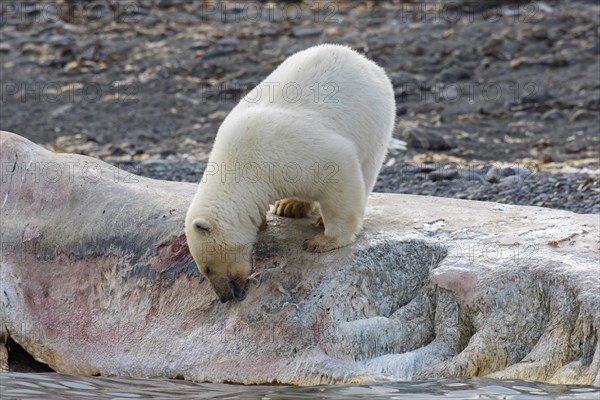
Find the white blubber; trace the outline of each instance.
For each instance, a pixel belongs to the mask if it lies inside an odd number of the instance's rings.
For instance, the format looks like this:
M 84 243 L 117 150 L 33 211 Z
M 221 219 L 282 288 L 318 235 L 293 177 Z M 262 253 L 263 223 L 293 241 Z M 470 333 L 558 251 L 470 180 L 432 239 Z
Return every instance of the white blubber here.
M 367 198 L 373 187 L 385 155 L 395 122 L 395 103 L 392 85 L 384 70 L 368 59 L 347 47 L 339 45 L 319 45 L 299 52 L 289 57 L 262 82 L 243 98 L 224 120 L 218 131 L 206 170 L 186 215 L 186 232 L 189 248 L 202 273 L 207 277 L 222 301 L 245 298 L 245 282 L 251 271 L 250 251 L 260 229 L 265 223 L 270 204 L 274 204 L 273 213 L 287 217 L 306 217 L 311 210 L 319 210 L 325 231 L 304 241 L 304 249 L 313 252 L 329 251 L 352 243 L 360 230 Z

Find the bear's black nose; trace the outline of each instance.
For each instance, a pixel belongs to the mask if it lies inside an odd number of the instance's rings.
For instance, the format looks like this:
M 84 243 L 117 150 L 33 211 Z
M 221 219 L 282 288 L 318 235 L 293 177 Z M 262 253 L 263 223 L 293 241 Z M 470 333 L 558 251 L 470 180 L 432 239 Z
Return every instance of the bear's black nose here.
M 231 299 L 231 297 L 223 297 L 219 296 L 219 300 L 220 298 L 221 303 L 225 303 Z
M 234 298 L 240 301 L 244 300 L 246 298 L 246 294 L 244 289 L 240 287 L 238 283 L 236 281 L 232 280 L 229 282 L 229 286 L 232 294 Z

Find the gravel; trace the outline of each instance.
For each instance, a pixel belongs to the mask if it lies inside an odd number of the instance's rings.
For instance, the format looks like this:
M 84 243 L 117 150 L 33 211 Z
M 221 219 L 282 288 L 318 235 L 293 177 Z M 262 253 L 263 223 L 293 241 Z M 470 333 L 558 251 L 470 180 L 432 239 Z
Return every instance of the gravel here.
M 507 167 L 497 172 L 499 176 L 514 173 L 503 177 L 496 184 L 483 178 L 495 167 L 486 167 L 476 170 L 461 171 L 441 165 L 431 172 L 432 165 L 415 168 L 413 163 L 397 163 L 392 166 L 383 166 L 374 190 L 376 192 L 424 195 L 484 201 L 491 201 L 508 204 L 537 206 L 567 210 L 579 213 L 600 213 L 600 180 L 592 178 L 588 174 L 568 173 L 535 173 L 520 167 Z M 156 179 L 190 182 L 199 182 L 205 167 L 205 162 L 157 160 L 112 162 L 110 163 L 129 172 Z M 433 179 L 432 176 L 444 176 L 444 179 Z
M 248 14 L 244 2 L 223 0 L 219 9 L 203 7 L 204 2 L 171 0 L 133 2 L 125 0 L 84 2 L 46 0 L 9 2 L 0 21 L 0 73 L 3 81 L 0 99 L 0 129 L 15 132 L 54 151 L 85 154 L 115 163 L 144 176 L 181 181 L 198 181 L 219 125 L 241 97 L 291 53 L 322 42 L 347 44 L 381 64 L 394 84 L 398 116 L 394 138 L 405 140 L 408 150 L 392 154 L 385 164 L 375 190 L 472 199 L 558 208 L 581 212 L 599 213 L 600 96 L 598 55 L 600 51 L 600 6 L 597 1 L 506 1 L 454 2 L 431 0 L 416 2 L 314 2 L 308 1 L 252 2 L 252 10 L 258 6 L 264 12 L 258 17 Z M 528 171 L 507 169 L 506 165 L 535 166 Z M 477 169 L 459 167 L 476 163 Z

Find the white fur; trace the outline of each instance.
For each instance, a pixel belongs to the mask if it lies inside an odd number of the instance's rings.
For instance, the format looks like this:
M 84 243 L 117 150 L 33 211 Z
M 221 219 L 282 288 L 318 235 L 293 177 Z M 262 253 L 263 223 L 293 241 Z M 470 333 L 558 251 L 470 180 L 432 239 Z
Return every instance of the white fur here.
M 395 104 L 392 84 L 381 67 L 349 48 L 339 45 L 319 45 L 299 52 L 289 57 L 235 107 L 222 123 L 216 137 L 207 169 L 188 211 L 186 226 L 190 248 L 196 259 L 193 242 L 208 239 L 230 245 L 251 244 L 257 239 L 257 229 L 271 204 L 280 199 L 291 197 L 318 203 L 322 213 L 326 237 L 339 247 L 350 243 L 360 229 L 367 198 L 373 187 L 385 155 L 395 122 Z M 189 225 L 197 218 L 203 218 L 220 227 L 213 238 L 195 235 Z M 223 175 L 224 168 L 237 172 Z

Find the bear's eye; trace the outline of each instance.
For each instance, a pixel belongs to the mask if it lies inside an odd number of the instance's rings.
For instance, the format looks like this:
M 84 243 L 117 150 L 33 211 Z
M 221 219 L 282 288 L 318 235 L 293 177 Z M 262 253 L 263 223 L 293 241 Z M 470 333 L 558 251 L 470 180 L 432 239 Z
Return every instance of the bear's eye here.
M 204 270 L 204 273 L 207 277 L 211 272 L 211 270 L 209 266 L 206 266 Z

